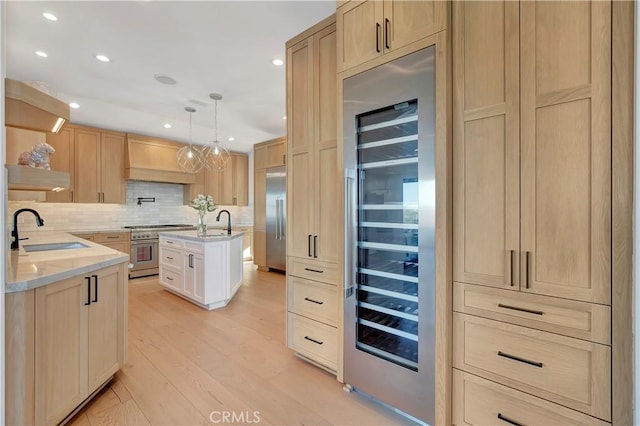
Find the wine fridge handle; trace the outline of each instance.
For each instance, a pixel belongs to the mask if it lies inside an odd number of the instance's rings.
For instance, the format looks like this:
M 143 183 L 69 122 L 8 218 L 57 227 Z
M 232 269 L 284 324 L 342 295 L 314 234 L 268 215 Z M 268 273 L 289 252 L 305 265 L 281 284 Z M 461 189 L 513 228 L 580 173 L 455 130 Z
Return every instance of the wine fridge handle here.
M 354 229 L 355 225 L 354 208 L 354 185 L 356 180 L 357 172 L 355 169 L 344 169 L 344 200 L 345 198 L 344 221 L 345 242 L 344 249 L 344 282 L 345 300 L 354 294 L 356 283 L 356 271 L 354 251 L 355 244 L 354 243 L 355 234 Z

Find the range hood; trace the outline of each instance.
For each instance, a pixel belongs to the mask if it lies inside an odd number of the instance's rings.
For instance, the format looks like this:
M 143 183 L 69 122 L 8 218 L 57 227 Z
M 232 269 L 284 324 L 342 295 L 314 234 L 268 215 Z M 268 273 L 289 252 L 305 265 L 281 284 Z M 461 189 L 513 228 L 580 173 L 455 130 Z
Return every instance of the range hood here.
M 197 175 L 183 172 L 179 167 L 177 161 L 177 152 L 185 145 L 175 142 L 146 136 L 131 134 L 127 134 L 126 156 L 125 169 L 125 179 L 130 180 L 185 184 L 194 184 Z
M 65 103 L 22 82 L 13 79 L 5 78 L 5 125 L 19 128 L 44 132 L 51 132 L 58 133 L 65 122 L 69 120 L 70 116 L 70 107 Z

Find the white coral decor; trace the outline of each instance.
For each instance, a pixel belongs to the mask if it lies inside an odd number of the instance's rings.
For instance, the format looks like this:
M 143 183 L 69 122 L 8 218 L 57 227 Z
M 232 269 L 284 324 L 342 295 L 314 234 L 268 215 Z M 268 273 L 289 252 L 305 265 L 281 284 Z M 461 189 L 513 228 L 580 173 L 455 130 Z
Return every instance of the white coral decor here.
M 196 198 L 193 199 L 190 206 L 195 209 L 202 213 L 211 212 L 215 211 L 217 208 L 211 195 L 205 196 L 199 193 Z

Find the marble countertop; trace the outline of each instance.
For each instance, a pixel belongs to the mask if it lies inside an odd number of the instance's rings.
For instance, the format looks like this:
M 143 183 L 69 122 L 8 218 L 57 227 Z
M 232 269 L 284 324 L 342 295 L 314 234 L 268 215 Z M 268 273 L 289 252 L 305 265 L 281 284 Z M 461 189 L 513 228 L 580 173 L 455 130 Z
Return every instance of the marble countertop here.
M 206 243 L 207 242 L 213 242 L 226 241 L 240 237 L 245 233 L 238 231 L 232 231 L 231 235 L 227 235 L 226 229 L 223 231 L 217 230 L 213 232 L 209 229 L 207 236 L 201 237 L 197 235 L 196 231 L 181 231 L 159 232 L 159 237 L 167 237 Z
M 110 233 L 118 233 L 125 232 L 129 233 L 131 229 L 117 228 L 112 228 L 114 229 L 110 229 L 88 230 L 76 230 L 66 231 L 69 233 L 74 235 L 79 234 L 89 234 Z
M 68 233 L 52 231 L 35 231 L 20 233 L 21 238 L 27 237 L 30 239 L 21 241 L 19 251 L 8 250 L 9 256 L 5 293 L 9 293 L 29 290 L 82 274 L 129 261 L 128 255 L 101 245 L 74 236 Z M 65 243 L 68 242 L 78 242 L 88 247 L 80 248 L 26 252 L 24 246 L 40 244 Z

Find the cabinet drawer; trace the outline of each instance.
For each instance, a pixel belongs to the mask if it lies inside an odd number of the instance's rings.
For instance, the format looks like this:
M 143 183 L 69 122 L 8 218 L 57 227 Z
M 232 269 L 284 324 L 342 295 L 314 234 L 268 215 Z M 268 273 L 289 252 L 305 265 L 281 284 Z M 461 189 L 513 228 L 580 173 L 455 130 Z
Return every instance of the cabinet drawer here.
M 184 257 L 183 252 L 162 246 L 160 250 L 160 262 L 165 265 L 172 266 L 182 271 L 184 264 Z
M 454 287 L 454 310 L 461 312 L 529 327 L 604 344 L 610 344 L 611 340 L 610 331 L 610 307 L 602 305 L 512 291 L 508 290 L 459 283 L 455 282 Z
M 182 293 L 183 283 L 184 279 L 182 273 L 166 268 L 162 268 L 160 272 L 160 283 L 164 286 L 172 289 L 181 293 Z
M 121 233 L 100 233 L 94 234 L 95 240 L 96 242 L 101 243 L 124 242 L 129 240 L 129 233 L 123 232 Z
M 581 340 L 458 313 L 454 313 L 454 367 L 470 372 L 600 418 L 610 421 L 611 411 L 610 395 L 611 389 L 610 363 L 611 359 L 610 347 Z
M 203 244 L 199 243 L 193 243 L 184 241 L 183 245 L 184 249 L 189 251 L 191 253 L 203 253 Z
M 290 257 L 288 266 L 289 270 L 289 274 L 295 276 L 323 282 L 334 285 L 337 283 L 337 265 L 329 263 L 323 262 Z
M 302 279 L 290 276 L 287 281 L 287 302 L 289 311 L 333 326 L 337 326 L 337 290 L 336 286 Z
M 73 235 L 80 238 L 90 241 L 95 241 L 95 234 L 71 234 Z
M 454 369 L 453 376 L 453 424 L 457 426 L 466 425 L 496 425 L 501 424 L 506 426 L 510 424 L 531 425 L 562 426 L 575 425 L 573 426 L 592 425 L 605 426 L 609 423 L 536 397 L 518 391 L 464 372 Z
M 183 247 L 183 243 L 181 240 L 173 239 L 161 236 L 159 239 L 160 246 L 164 245 L 168 247 L 182 248 Z
M 337 368 L 337 333 L 336 328 L 300 316 L 293 313 L 287 313 L 288 331 L 288 347 L 312 360 L 330 368 L 335 371 Z

